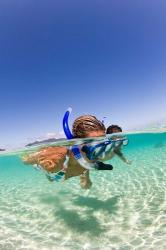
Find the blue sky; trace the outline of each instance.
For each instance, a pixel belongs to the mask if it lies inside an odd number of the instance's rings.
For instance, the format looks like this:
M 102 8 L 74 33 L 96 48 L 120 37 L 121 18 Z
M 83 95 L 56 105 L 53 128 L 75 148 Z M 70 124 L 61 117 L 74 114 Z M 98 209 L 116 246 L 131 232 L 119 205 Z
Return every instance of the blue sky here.
M 0 102 L 1 110 L 0 133 L 0 145 L 16 144 L 54 132 L 58 134 L 62 129 L 62 118 L 65 111 L 70 105 L 73 109 L 71 123 L 77 116 L 89 113 L 101 118 L 106 115 L 106 123 L 117 123 L 125 129 L 134 127 L 165 118 L 166 97 L 166 28 L 165 1 L 143 0 L 136 1 L 130 0 L 102 1 L 97 0 L 85 1 L 63 0 L 59 1 L 51 0 L 44 1 L 30 0 L 2 0 L 0 4 Z

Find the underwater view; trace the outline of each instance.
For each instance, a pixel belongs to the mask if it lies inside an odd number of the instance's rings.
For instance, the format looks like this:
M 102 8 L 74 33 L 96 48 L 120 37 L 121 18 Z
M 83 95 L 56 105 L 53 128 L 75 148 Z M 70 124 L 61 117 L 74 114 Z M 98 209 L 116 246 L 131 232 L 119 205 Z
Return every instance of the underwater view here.
M 19 155 L 1 155 L 0 162 L 0 249 L 4 250 L 27 249 L 35 250 L 36 249 L 73 249 L 71 250 L 92 249 L 119 249 L 123 250 L 136 249 L 166 249 L 166 242 L 165 238 L 166 232 L 166 132 L 157 131 L 152 133 L 138 133 L 126 135 L 129 140 L 129 144 L 123 148 L 124 155 L 133 162 L 128 166 L 117 157 L 110 161 L 114 167 L 113 171 L 91 171 L 90 173 L 93 184 L 90 190 L 82 190 L 79 184 L 79 177 L 72 178 L 62 183 L 50 182 L 45 177 L 41 171 L 38 171 L 29 165 L 24 165 L 21 160 Z

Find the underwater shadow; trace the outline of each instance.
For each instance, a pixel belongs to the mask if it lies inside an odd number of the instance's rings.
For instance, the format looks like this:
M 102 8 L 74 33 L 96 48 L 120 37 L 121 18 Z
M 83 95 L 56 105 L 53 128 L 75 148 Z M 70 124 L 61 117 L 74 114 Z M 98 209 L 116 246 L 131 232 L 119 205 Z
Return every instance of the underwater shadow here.
M 41 197 L 41 201 L 46 204 L 47 204 L 52 207 L 53 207 L 53 213 L 55 220 L 55 222 L 60 221 L 71 230 L 80 234 L 82 233 L 86 233 L 94 237 L 98 237 L 102 233 L 106 231 L 106 230 L 105 226 L 101 225 L 100 219 L 99 221 L 94 214 L 95 211 L 103 208 L 103 202 L 98 200 L 94 198 L 88 198 L 84 197 L 76 198 L 72 199 L 71 203 L 76 205 L 89 207 L 91 208 L 87 210 L 82 212 L 81 214 L 75 206 L 73 209 L 66 208 L 64 203 L 63 205 L 63 201 L 56 196 L 50 195 L 45 195 Z M 113 201 L 111 198 L 111 207 L 113 207 L 115 203 L 115 198 Z M 106 207 L 106 211 L 108 205 L 105 200 Z M 86 200 L 84 200 L 80 198 L 84 198 Z
M 118 209 L 118 201 L 120 196 L 115 196 L 104 201 L 97 198 L 91 197 L 86 197 L 82 196 L 78 197 L 73 197 L 71 203 L 76 206 L 72 209 L 66 208 L 65 205 L 62 200 L 58 196 L 46 195 L 42 197 L 41 198 L 42 202 L 52 206 L 53 208 L 53 214 L 55 218 L 55 222 L 60 221 L 64 224 L 71 230 L 80 234 L 82 233 L 86 233 L 93 237 L 97 237 L 99 236 L 107 230 L 106 226 L 102 225 L 99 219 L 95 216 L 94 212 L 98 211 L 105 212 L 105 211 L 110 214 L 115 214 Z M 84 208 L 85 206 L 86 210 L 87 211 L 84 210 L 81 214 L 79 210 L 78 212 L 77 206 Z
M 70 230 L 80 233 L 87 233 L 93 236 L 94 237 L 98 236 L 105 231 L 104 227 L 103 227 L 93 214 L 89 211 L 87 212 L 86 210 L 86 215 L 83 217 L 78 214 L 76 210 L 70 210 L 63 208 L 62 208 L 55 212 L 55 214 L 56 218 L 60 219 L 62 222 L 66 224 L 66 226 L 70 228 Z
M 106 211 L 112 214 L 116 214 L 116 212 L 118 209 L 118 200 L 120 196 L 115 196 L 104 201 L 97 199 L 98 198 L 88 197 L 81 196 L 77 198 L 73 201 L 76 205 L 83 206 L 85 206 L 91 209 L 96 210 L 101 210 Z

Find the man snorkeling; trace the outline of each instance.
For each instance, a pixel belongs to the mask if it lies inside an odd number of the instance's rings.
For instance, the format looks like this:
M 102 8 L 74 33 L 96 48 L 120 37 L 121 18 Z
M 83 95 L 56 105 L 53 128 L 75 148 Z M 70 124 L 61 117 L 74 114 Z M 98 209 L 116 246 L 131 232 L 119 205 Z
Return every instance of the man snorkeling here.
M 124 155 L 121 150 L 121 147 L 123 143 L 119 143 L 119 145 L 113 149 L 111 153 L 115 154 L 111 156 L 114 157 L 112 156 L 116 155 L 124 162 L 129 165 L 131 165 L 132 161 L 128 160 Z M 107 134 L 120 133 L 122 132 L 122 128 L 120 126 L 116 125 L 111 125 L 107 128 L 106 133 Z M 112 137 L 112 139 L 120 138 L 118 137 L 120 136 L 116 136 Z
M 116 125 L 110 125 L 106 130 L 106 134 L 118 133 L 122 132 L 122 128 L 120 126 Z
M 106 165 L 106 169 L 104 165 L 102 162 L 105 161 L 107 161 L 111 159 L 115 156 L 117 155 L 122 161 L 129 165 L 133 162 L 126 159 L 126 158 L 122 152 L 122 146 L 128 144 L 128 140 L 123 140 L 124 137 L 120 134 L 122 132 L 122 128 L 117 125 L 112 125 L 107 128 L 106 132 L 107 136 L 108 134 L 112 134 L 119 133 L 117 134 L 119 135 L 114 135 L 111 137 L 112 143 L 106 143 L 101 147 L 99 146 L 103 143 L 96 145 L 94 153 L 93 152 L 93 147 L 89 147 L 86 145 L 82 147 L 82 151 L 85 152 L 89 160 L 96 159 L 98 164 L 99 164 L 98 170 L 108 170 Z

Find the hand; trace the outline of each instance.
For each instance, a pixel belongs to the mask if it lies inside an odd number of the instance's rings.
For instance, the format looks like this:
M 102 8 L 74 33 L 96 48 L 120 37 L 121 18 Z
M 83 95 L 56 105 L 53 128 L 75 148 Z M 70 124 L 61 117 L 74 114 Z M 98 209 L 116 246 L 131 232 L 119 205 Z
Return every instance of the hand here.
M 133 164 L 132 163 L 132 161 L 127 159 L 126 159 L 125 163 L 129 165 Z

